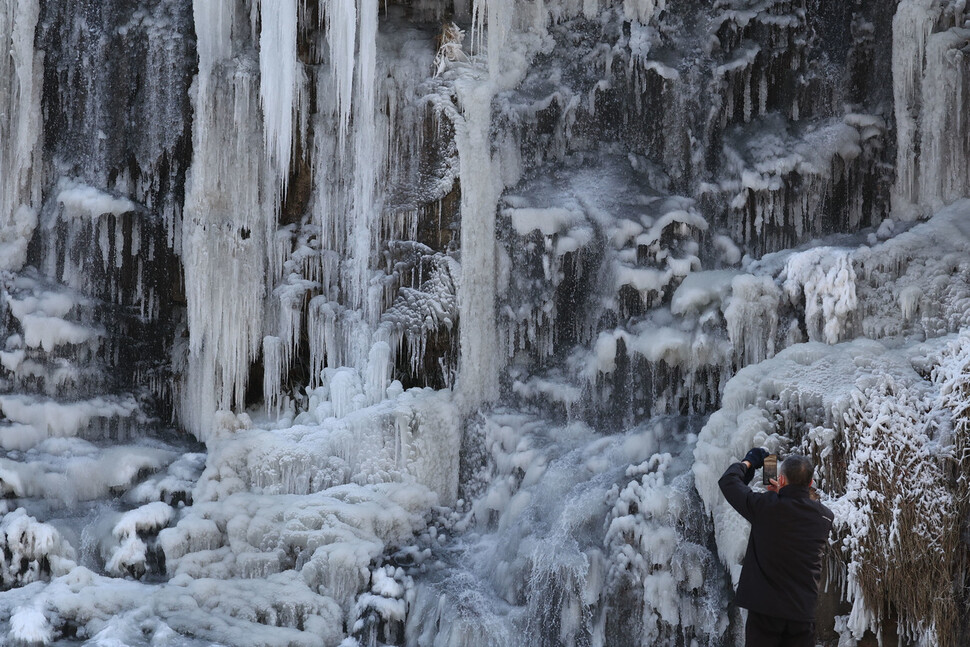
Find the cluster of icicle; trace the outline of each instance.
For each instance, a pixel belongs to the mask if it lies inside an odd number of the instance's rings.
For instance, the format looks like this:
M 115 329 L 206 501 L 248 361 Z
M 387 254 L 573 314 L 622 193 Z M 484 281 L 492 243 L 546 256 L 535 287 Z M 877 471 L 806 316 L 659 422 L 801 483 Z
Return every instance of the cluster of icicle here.
M 391 343 L 393 363 L 407 335 L 413 366 L 435 325 L 452 327 L 455 315 L 439 308 L 432 326 L 416 330 L 382 316 L 396 300 L 395 283 L 377 268 L 384 241 L 414 238 L 414 221 L 385 211 L 383 201 L 395 168 L 417 155 L 424 114 L 406 106 L 405 88 L 428 75 L 431 61 L 415 60 L 412 65 L 385 66 L 378 34 L 378 3 L 368 0 L 331 0 L 320 13 L 321 25 L 312 25 L 296 0 L 255 0 L 244 5 L 228 2 L 194 2 L 199 58 L 193 136 L 193 164 L 187 189 L 182 239 L 188 309 L 189 344 L 185 382 L 181 386 L 181 419 L 198 436 L 205 437 L 215 411 L 242 409 L 250 365 L 263 356 L 265 401 L 276 411 L 286 399 L 284 383 L 303 333 L 309 338 L 311 382 L 319 382 L 324 368 L 350 367 L 365 373 L 375 344 Z M 462 308 L 460 387 L 470 406 L 496 397 L 500 363 L 494 311 L 494 215 L 500 191 L 515 178 L 490 151 L 491 97 L 520 78 L 536 38 L 502 51 L 509 38 L 522 39 L 530 25 L 543 31 L 550 16 L 596 15 L 602 2 L 558 3 L 540 12 L 526 12 L 506 0 L 455 7 L 474 23 L 470 41 L 489 53 L 487 74 L 477 73 L 468 56 L 451 55 L 464 74 L 442 75 L 442 82 L 454 88 L 460 109 L 445 116 L 454 122 L 462 190 L 461 263 L 472 271 L 440 292 L 441 281 L 430 284 L 431 298 L 457 299 Z M 276 227 L 291 167 L 297 154 L 309 157 L 315 176 L 310 221 L 319 233 L 315 253 L 304 254 L 297 240 Z M 320 27 L 325 31 L 329 64 L 310 68 L 297 53 L 297 34 Z M 647 23 L 665 2 L 625 0 L 621 7 L 628 17 Z M 296 257 L 300 279 L 293 281 L 286 265 Z M 316 114 L 310 114 L 309 94 L 316 88 Z M 411 309 L 420 314 L 429 300 L 424 297 Z
M 264 0 L 247 7 L 231 2 L 195 2 L 195 17 L 199 41 L 199 72 L 196 83 L 193 165 L 187 190 L 182 239 L 188 309 L 189 348 L 181 401 L 183 423 L 200 437 L 205 437 L 217 410 L 242 410 L 250 365 L 263 357 L 265 402 L 278 413 L 287 400 L 286 379 L 305 335 L 309 346 L 310 386 L 320 385 L 324 369 L 348 367 L 364 374 L 378 344 L 393 344 L 381 373 L 388 372 L 403 344 L 403 332 L 411 332 L 410 348 L 422 348 L 425 332 L 382 317 L 398 297 L 399 277 L 381 268 L 382 252 L 389 241 L 416 238 L 414 214 L 385 209 L 387 190 L 399 173 L 415 164 L 427 114 L 412 94 L 421 80 L 428 77 L 432 55 L 394 61 L 378 36 L 378 4 L 368 0 L 333 0 L 322 9 L 317 25 L 295 0 Z M 313 173 L 309 212 L 297 226 L 277 226 L 292 169 L 303 156 Z M 328 64 L 306 65 L 297 50 L 297 35 L 318 31 L 326 35 L 327 53 L 314 53 Z M 444 325 L 453 325 L 454 314 L 440 311 Z M 443 297 L 452 299 L 454 286 L 445 283 Z

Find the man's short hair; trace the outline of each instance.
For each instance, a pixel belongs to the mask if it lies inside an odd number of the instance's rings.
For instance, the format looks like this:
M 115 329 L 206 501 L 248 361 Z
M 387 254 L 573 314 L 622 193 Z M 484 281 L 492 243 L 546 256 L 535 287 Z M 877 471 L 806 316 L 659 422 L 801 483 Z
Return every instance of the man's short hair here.
M 785 476 L 789 484 L 799 486 L 809 486 L 813 479 L 814 467 L 811 461 L 807 457 L 800 455 L 790 455 L 783 460 L 779 472 Z

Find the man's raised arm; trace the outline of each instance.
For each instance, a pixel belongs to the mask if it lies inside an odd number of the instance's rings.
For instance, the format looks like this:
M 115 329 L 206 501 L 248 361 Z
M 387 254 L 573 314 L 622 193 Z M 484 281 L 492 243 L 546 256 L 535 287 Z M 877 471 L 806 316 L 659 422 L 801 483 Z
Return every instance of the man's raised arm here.
M 756 495 L 748 486 L 754 475 L 755 470 L 762 467 L 768 452 L 765 448 L 752 448 L 741 462 L 734 463 L 730 465 L 719 480 L 718 484 L 725 498 L 733 508 L 739 512 L 747 521 L 752 521 L 754 512 L 753 501 Z

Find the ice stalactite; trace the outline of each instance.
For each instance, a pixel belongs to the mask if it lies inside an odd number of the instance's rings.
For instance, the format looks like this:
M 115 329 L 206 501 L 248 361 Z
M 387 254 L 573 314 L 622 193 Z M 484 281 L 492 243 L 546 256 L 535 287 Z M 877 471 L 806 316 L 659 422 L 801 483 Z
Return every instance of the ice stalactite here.
M 39 15 L 39 4 L 36 0 L 5 1 L 0 7 L 0 144 L 0 259 L 0 270 L 18 270 L 26 260 L 27 246 L 37 222 L 37 214 L 40 208 L 41 175 L 42 127 L 40 106 L 42 85 L 43 53 L 34 49 L 35 30 Z
M 724 312 L 728 335 L 734 347 L 737 365 L 742 366 L 757 363 L 773 356 L 775 352 L 775 339 L 778 327 L 778 311 L 781 298 L 781 291 L 769 277 L 757 277 L 750 275 L 739 275 L 732 280 L 732 296 Z
M 630 20 L 634 20 L 638 21 L 642 24 L 648 24 L 657 12 L 662 11 L 666 8 L 666 0 L 623 0 L 623 8 L 625 17 Z M 592 7 L 587 6 L 590 5 L 590 0 L 584 0 L 583 7 L 585 13 L 588 17 Z
M 176 230 L 180 225 L 186 160 L 185 147 L 189 134 L 189 69 L 195 65 L 194 36 L 191 32 L 191 3 L 160 2 L 148 4 L 131 3 L 121 6 L 99 3 L 75 4 L 41 3 L 41 18 L 38 26 L 37 47 L 45 52 L 45 92 L 43 98 L 46 152 L 55 166 L 52 181 L 62 174 L 106 193 L 126 196 L 141 206 L 145 230 L 156 234 L 165 249 L 158 249 L 157 267 L 166 267 L 170 259 L 169 248 L 177 254 L 181 248 Z
M 328 163 L 319 167 L 318 198 L 315 213 L 322 229 L 324 290 L 332 289 L 331 300 L 354 310 L 361 310 L 368 325 L 375 325 L 380 315 L 380 301 L 372 283 L 373 250 L 379 238 L 379 227 L 382 205 L 378 198 L 377 185 L 385 159 L 387 139 L 399 136 L 378 128 L 375 115 L 378 88 L 377 67 L 377 36 L 378 20 L 376 0 L 334 0 L 328 5 L 327 30 L 330 52 L 330 65 L 321 67 L 317 84 L 319 110 L 315 131 L 317 146 L 315 157 Z M 335 133 L 329 125 L 331 117 L 339 124 Z
M 848 252 L 824 247 L 817 247 L 790 257 L 784 271 L 784 289 L 792 303 L 804 300 L 804 317 L 809 339 L 834 344 L 844 338 L 852 331 L 847 328 L 852 322 L 858 303 L 856 292 L 856 276 L 851 256 Z
M 258 67 L 237 41 L 240 18 L 227 3 L 195 2 L 197 31 L 199 38 L 200 64 L 196 88 L 192 167 L 188 178 L 182 236 L 189 340 L 188 370 L 182 386 L 181 417 L 186 427 L 203 440 L 211 434 L 215 411 L 242 408 L 250 364 L 258 355 L 262 336 L 269 232 L 273 230 L 280 186 L 263 153 L 264 139 L 257 87 Z
M 362 376 L 371 369 L 377 346 L 388 343 L 387 372 L 408 352 L 415 367 L 425 365 L 425 350 L 436 342 L 447 348 L 455 318 L 449 305 L 437 308 L 433 298 L 453 299 L 455 281 L 441 275 L 447 264 L 445 249 L 433 249 L 417 241 L 419 214 L 455 191 L 449 159 L 439 167 L 433 157 L 444 153 L 430 148 L 440 143 L 428 134 L 435 116 L 424 87 L 433 56 L 428 31 L 404 29 L 393 33 L 383 22 L 395 23 L 393 8 L 380 21 L 377 2 L 333 2 L 324 15 L 330 58 L 316 68 L 316 113 L 312 119 L 314 187 L 307 216 L 297 237 L 310 236 L 314 286 L 306 283 L 302 308 L 309 351 L 309 383 L 314 388 L 329 379 L 322 372 L 348 368 Z M 450 367 L 438 370 L 450 381 Z M 451 223 L 439 223 L 444 231 Z M 283 299 L 282 285 L 276 290 Z
M 162 257 L 161 251 L 155 248 L 164 245 L 162 234 L 143 221 L 146 217 L 145 209 L 128 198 L 111 194 L 77 180 L 63 177 L 55 185 L 52 197 L 41 212 L 39 226 L 41 235 L 39 267 L 45 274 L 86 295 L 119 305 L 136 305 L 148 320 L 158 315 L 161 297 L 150 285 L 150 271 L 154 262 Z M 93 263 L 99 265 L 100 273 L 89 271 Z
M 344 141 L 348 131 L 352 107 L 352 97 L 355 61 L 357 26 L 357 0 L 330 0 L 325 15 L 327 22 L 327 42 L 329 47 L 331 68 L 329 83 L 320 84 L 322 88 L 330 88 L 333 92 L 335 106 L 339 121 L 339 141 Z
M 260 93 L 267 153 L 283 187 L 287 184 L 293 140 L 297 123 L 295 118 L 306 113 L 302 66 L 297 57 L 297 34 L 298 0 L 259 0 L 261 29 L 259 43 L 260 81 Z
M 319 161 L 316 171 L 316 192 L 312 212 L 315 225 L 320 228 L 320 273 L 322 294 L 311 296 L 306 315 L 311 357 L 311 385 L 319 384 L 322 369 L 345 366 L 363 370 L 386 299 L 374 266 L 382 230 L 383 195 L 377 185 L 386 179 L 388 143 L 402 136 L 391 129 L 396 125 L 380 120 L 376 113 L 379 101 L 390 100 L 380 92 L 383 81 L 378 72 L 378 0 L 334 0 L 327 5 L 326 26 L 330 56 L 329 65 L 320 67 L 316 81 L 318 113 L 314 118 L 315 158 Z

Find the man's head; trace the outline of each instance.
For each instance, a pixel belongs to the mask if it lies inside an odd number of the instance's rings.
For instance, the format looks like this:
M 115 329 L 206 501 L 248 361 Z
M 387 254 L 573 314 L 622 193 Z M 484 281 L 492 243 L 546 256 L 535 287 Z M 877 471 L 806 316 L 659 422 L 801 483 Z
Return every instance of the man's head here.
M 778 482 L 780 486 L 790 485 L 801 486 L 811 486 L 813 482 L 813 476 L 814 468 L 811 462 L 807 457 L 800 455 L 789 455 L 782 463 L 779 469 Z

